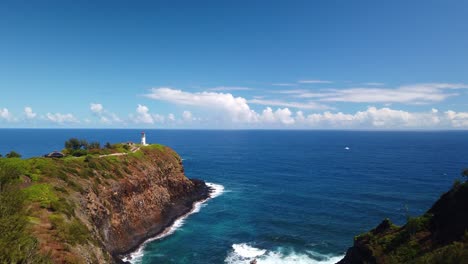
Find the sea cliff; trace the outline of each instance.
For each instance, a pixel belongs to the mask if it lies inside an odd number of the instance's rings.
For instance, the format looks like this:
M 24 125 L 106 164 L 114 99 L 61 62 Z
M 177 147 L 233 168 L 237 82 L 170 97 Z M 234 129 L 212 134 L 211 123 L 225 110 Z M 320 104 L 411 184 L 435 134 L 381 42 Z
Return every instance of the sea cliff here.
M 41 256 L 41 263 L 112 263 L 119 262 L 122 255 L 134 249 L 145 240 L 161 232 L 177 218 L 191 210 L 194 202 L 208 198 L 210 190 L 202 180 L 189 179 L 185 176 L 181 160 L 178 154 L 168 147 L 157 145 L 140 147 L 135 151 L 110 155 L 90 155 L 82 157 L 69 157 L 57 159 L 46 158 L 18 159 L 0 159 L 0 171 L 12 170 L 15 175 L 11 185 L 19 186 L 18 190 L 24 197 L 24 209 L 18 216 L 25 215 L 28 222 L 24 229 L 32 243 L 31 255 Z
M 347 252 L 345 257 L 337 264 L 384 263 L 388 264 L 397 263 L 436 263 L 455 264 L 468 263 L 468 182 L 464 183 L 457 182 L 450 191 L 442 195 L 424 215 L 417 217 L 408 217 L 407 223 L 400 227 L 391 223 L 387 218 L 375 228 L 368 232 L 355 237 L 354 244 Z

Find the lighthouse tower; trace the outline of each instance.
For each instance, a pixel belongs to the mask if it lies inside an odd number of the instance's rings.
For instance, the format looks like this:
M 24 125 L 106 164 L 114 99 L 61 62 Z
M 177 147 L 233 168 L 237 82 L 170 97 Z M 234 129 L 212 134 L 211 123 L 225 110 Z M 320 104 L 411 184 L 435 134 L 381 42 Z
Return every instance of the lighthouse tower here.
M 146 146 L 147 145 L 146 142 L 146 137 L 145 132 L 141 132 L 141 145 Z

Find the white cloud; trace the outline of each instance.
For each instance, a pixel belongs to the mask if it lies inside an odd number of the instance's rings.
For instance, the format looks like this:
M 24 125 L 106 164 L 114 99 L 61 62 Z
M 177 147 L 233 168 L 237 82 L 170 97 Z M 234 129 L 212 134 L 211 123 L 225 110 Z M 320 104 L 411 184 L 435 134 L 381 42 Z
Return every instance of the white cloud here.
M 298 102 L 290 102 L 279 100 L 269 100 L 255 99 L 251 99 L 253 100 L 248 100 L 248 103 L 261 105 L 270 106 L 274 106 L 287 107 L 305 109 L 313 109 L 317 110 L 319 109 L 323 110 L 328 109 L 332 109 L 334 108 L 325 105 L 314 102 L 308 102 L 304 103 Z
M 293 83 L 273 83 L 272 86 L 281 86 L 286 87 L 297 86 L 297 84 Z
M 274 93 L 285 94 L 298 94 L 307 93 L 308 91 L 309 90 L 301 89 L 292 89 L 288 90 L 284 90 L 274 91 Z
M 79 121 L 76 117 L 72 116 L 74 115 L 69 113 L 68 114 L 54 113 L 47 113 L 46 115 L 46 119 L 52 122 L 60 124 L 67 123 L 78 123 Z
M 251 88 L 247 87 L 232 87 L 220 86 L 218 87 L 217 87 L 209 89 L 209 90 L 214 91 L 235 91 L 248 90 L 252 90 Z
M 436 109 L 426 112 L 409 112 L 401 110 L 396 110 L 385 107 L 383 108 L 370 107 L 364 111 L 359 111 L 353 114 L 341 113 L 343 112 L 334 113 L 328 112 L 311 114 L 305 117 L 301 111 L 296 114 L 296 121 L 303 126 L 314 128 L 329 128 L 352 129 L 374 128 L 383 129 L 403 129 L 426 128 L 468 127 L 468 113 L 458 113 L 451 111 L 442 114 Z
M 104 124 L 106 124 L 121 123 L 122 121 L 120 117 L 114 113 L 110 112 L 105 109 L 104 108 L 102 104 L 98 103 L 91 103 L 90 105 L 90 109 L 98 118 L 99 116 L 99 121 Z
M 377 82 L 366 82 L 368 83 L 363 83 L 364 85 L 373 86 L 381 86 L 385 85 L 385 83 Z
M 90 110 L 94 113 L 101 113 L 103 110 L 104 109 L 102 104 L 96 103 L 91 103 L 90 106 Z
M 138 106 L 136 110 L 137 114 L 134 121 L 137 123 L 153 124 L 154 122 L 154 120 L 152 116 L 149 112 L 149 108 L 148 107 L 144 105 L 138 104 Z
M 14 119 L 12 114 L 11 114 L 7 108 L 4 108 L 0 110 L 0 116 L 1 118 L 6 120 L 7 121 L 13 121 L 13 119 Z
M 446 117 L 449 121 L 452 126 L 456 128 L 459 128 L 464 127 L 468 128 L 468 112 L 456 112 L 449 110 L 444 113 Z
M 182 115 L 183 120 L 186 121 L 193 121 L 194 119 L 192 113 L 189 111 L 184 111 Z
M 24 112 L 26 116 L 27 119 L 34 119 L 37 115 L 37 114 L 33 112 L 32 108 L 27 106 L 27 107 L 24 108 Z
M 454 90 L 468 88 L 467 84 L 432 83 L 431 83 L 426 84 L 420 84 L 401 86 L 397 88 L 360 88 L 338 89 L 330 89 L 322 90 L 322 92 L 311 92 L 297 93 L 295 97 L 304 98 L 317 98 L 316 100 L 323 102 L 341 102 L 364 103 L 394 103 L 417 104 L 426 104 L 432 102 L 439 102 L 445 100 L 446 98 L 458 95 Z
M 152 115 L 154 122 L 159 123 L 164 123 L 165 121 L 165 116 L 158 114 L 154 114 Z
M 234 122 L 256 122 L 257 114 L 249 106 L 246 99 L 241 97 L 235 97 L 229 93 L 204 92 L 194 93 L 186 92 L 179 90 L 168 88 L 151 88 L 151 93 L 146 95 L 149 98 L 166 101 L 182 105 L 195 106 L 218 110 L 225 114 Z
M 217 93 L 211 92 L 193 93 L 167 88 L 153 88 L 147 97 L 183 105 L 196 106 L 217 114 L 222 114 L 229 121 L 241 127 L 272 127 L 285 126 L 293 128 L 326 128 L 349 129 L 419 129 L 468 128 L 468 113 L 451 111 L 442 112 L 434 108 L 424 112 L 411 112 L 384 107 L 380 108 L 372 106 L 364 110 L 353 113 L 334 112 L 328 111 L 317 113 L 305 114 L 302 110 L 292 113 L 290 108 L 309 109 L 315 109 L 323 106 L 309 103 L 290 102 L 278 100 L 269 100 L 255 99 L 249 100 L 226 93 Z M 431 85 L 423 85 L 407 86 L 400 89 L 414 91 L 439 91 L 443 89 L 461 89 L 462 85 L 433 84 Z M 249 103 L 269 106 L 261 111 L 257 112 L 250 108 Z M 185 111 L 182 115 L 182 120 L 194 119 L 190 111 Z M 177 121 L 172 113 L 165 118 L 161 115 L 160 120 Z M 323 93 L 316 93 L 315 97 L 320 99 L 331 96 Z M 143 112 L 148 113 L 147 108 L 143 108 Z M 276 110 L 271 108 L 278 105 Z M 297 95 L 303 95 L 298 91 Z
M 168 114 L 167 120 L 168 119 L 169 121 L 173 121 L 172 122 L 176 120 L 175 115 L 172 113 Z
M 299 80 L 298 83 L 303 84 L 328 84 L 333 83 L 332 81 L 324 80 L 319 80 L 315 79 L 317 80 Z
M 268 108 L 264 109 L 260 117 L 260 121 L 264 123 L 280 123 L 286 125 L 291 125 L 295 123 L 295 121 L 290 110 L 287 108 L 282 109 L 278 109 L 274 112 L 270 107 L 266 107 Z

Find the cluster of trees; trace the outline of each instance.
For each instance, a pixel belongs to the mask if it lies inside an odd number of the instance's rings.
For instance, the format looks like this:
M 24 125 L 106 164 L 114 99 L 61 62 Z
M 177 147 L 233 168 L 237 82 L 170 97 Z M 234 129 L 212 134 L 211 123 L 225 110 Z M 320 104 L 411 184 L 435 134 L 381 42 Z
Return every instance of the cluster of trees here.
M 21 154 L 18 154 L 20 153 L 13 151 L 11 151 L 4 156 L 7 158 L 21 158 Z M 1 159 L 3 157 L 1 153 L 0 156 Z
M 95 150 L 100 151 L 101 147 L 99 142 L 93 142 L 87 143 L 89 142 L 83 139 L 71 138 L 65 142 L 65 151 L 68 154 L 75 156 L 83 156 L 88 154 L 91 150 Z
M 71 138 L 65 142 L 64 147 L 65 145 L 65 151 L 64 149 L 65 154 L 68 154 L 74 156 L 84 156 L 90 154 L 101 154 L 106 152 L 102 150 L 106 150 L 115 149 L 116 146 L 111 144 L 107 142 L 102 149 L 100 143 L 96 141 L 92 142 L 88 142 L 87 140 L 75 138 Z

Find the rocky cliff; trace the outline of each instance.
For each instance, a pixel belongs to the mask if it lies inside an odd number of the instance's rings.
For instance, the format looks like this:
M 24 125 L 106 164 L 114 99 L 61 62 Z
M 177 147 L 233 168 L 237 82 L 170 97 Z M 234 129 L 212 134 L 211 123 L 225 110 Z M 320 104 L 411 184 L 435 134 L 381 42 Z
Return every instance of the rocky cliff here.
M 151 145 L 139 148 L 136 152 L 120 153 L 109 155 L 90 155 L 78 158 L 70 157 L 58 159 L 35 158 L 26 160 L 14 159 L 10 160 L 2 159 L 3 167 L 13 167 L 20 171 L 21 191 L 27 198 L 28 229 L 37 243 L 36 248 L 51 263 L 105 263 L 120 262 L 120 256 L 134 249 L 146 239 L 160 232 L 178 217 L 190 211 L 194 202 L 208 198 L 209 190 L 203 181 L 187 179 L 184 174 L 181 158 L 172 149 L 159 145 Z
M 456 183 L 450 191 L 442 195 L 438 201 L 422 216 L 408 219 L 407 223 L 401 227 L 394 225 L 387 219 L 374 229 L 355 238 L 353 247 L 349 248 L 344 259 L 337 263 L 342 264 L 379 263 L 440 263 L 455 264 L 468 263 L 468 183 Z

